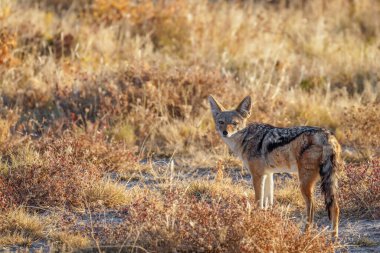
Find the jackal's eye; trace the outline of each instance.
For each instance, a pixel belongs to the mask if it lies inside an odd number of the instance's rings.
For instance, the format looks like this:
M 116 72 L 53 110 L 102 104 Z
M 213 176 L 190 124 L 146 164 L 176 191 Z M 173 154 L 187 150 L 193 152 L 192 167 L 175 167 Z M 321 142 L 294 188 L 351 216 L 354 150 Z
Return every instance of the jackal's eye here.
M 238 124 L 238 122 L 237 123 L 236 121 L 231 123 L 235 126 L 239 125 Z
M 219 124 L 223 125 L 224 123 L 224 121 L 218 121 Z

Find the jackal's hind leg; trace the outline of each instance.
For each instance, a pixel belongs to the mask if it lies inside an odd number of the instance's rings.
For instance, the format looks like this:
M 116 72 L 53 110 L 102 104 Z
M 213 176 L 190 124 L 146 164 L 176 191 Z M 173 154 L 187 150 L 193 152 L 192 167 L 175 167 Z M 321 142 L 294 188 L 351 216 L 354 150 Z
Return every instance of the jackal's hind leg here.
M 299 178 L 301 191 L 306 204 L 307 219 L 307 223 L 306 228 L 307 229 L 312 225 L 314 218 L 315 207 L 314 198 L 314 189 L 317 182 L 319 178 L 319 174 L 320 160 L 322 153 L 322 148 L 318 146 L 313 145 L 306 149 L 303 153 L 298 162 L 299 174 Z
M 299 175 L 301 192 L 305 201 L 306 205 L 307 222 L 306 227 L 306 231 L 313 223 L 315 210 L 314 193 L 315 185 L 318 179 L 318 172 L 308 171 L 308 173 L 300 173 Z

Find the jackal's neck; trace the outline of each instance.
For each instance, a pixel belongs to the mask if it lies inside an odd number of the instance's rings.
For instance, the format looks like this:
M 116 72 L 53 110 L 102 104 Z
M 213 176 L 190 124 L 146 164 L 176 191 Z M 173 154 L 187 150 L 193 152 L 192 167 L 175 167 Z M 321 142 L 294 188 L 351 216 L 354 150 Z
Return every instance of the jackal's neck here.
M 241 144 L 244 137 L 244 133 L 243 131 L 239 131 L 230 137 L 226 138 L 227 137 L 222 137 L 223 141 L 227 144 L 231 151 L 237 156 L 241 158 L 242 158 L 242 152 L 243 152 Z

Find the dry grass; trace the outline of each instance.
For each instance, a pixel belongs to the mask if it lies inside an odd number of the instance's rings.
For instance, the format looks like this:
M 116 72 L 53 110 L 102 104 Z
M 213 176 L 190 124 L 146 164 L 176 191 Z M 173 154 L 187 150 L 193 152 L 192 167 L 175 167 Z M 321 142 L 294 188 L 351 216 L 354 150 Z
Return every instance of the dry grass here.
M 59 9 L 51 10 L 44 1 L 40 8 L 31 5 L 21 8 L 15 3 L 10 2 L 5 6 L 13 11 L 3 22 L 4 33 L 13 34 L 15 50 L 7 46 L 7 54 L 23 61 L 2 67 L 1 89 L 4 105 L 10 108 L 21 108 L 18 122 L 13 131 L 39 135 L 50 127 L 67 128 L 72 124 L 83 126 L 87 129 L 108 129 L 109 137 L 124 141 L 128 146 L 143 145 L 147 153 L 154 152 L 167 155 L 175 151 L 184 155 L 210 147 L 218 148 L 221 143 L 214 141 L 215 137 L 209 133 L 212 129 L 212 123 L 205 115 L 207 109 L 205 99 L 208 94 L 214 94 L 227 104 L 232 104 L 248 93 L 253 96 L 255 103 L 253 120 L 282 125 L 309 124 L 327 127 L 337 132 L 341 142 L 348 145 L 369 146 L 373 143 L 361 143 L 362 130 L 347 137 L 347 132 L 357 127 L 358 117 L 369 119 L 372 114 L 364 108 L 377 107 L 379 70 L 375 60 L 380 53 L 377 47 L 379 28 L 375 25 L 379 8 L 377 4 L 368 9 L 369 0 L 351 5 L 339 0 L 333 1 L 322 9 L 319 1 L 310 3 L 302 10 L 296 7 L 276 10 L 269 5 L 257 4 L 253 6 L 222 2 L 211 4 L 206 2 L 160 1 L 155 5 L 151 0 L 136 4 L 132 1 L 115 1 L 89 1 L 87 7 L 78 9 L 76 5 L 67 13 L 68 3 L 58 4 L 66 14 L 65 19 L 60 23 Z M 33 19 L 27 21 L 16 17 L 19 11 L 30 13 Z M 356 107 L 365 109 L 356 113 Z M 373 142 L 379 142 L 376 134 Z M 358 116 L 352 117 L 344 116 L 354 114 Z
M 36 213 L 32 213 L 23 208 L 18 208 L 13 210 L 10 210 L 1 214 L 0 231 L 0 246 L 29 246 L 40 240 L 47 240 L 51 241 L 50 247 L 57 247 L 58 250 L 62 245 L 68 249 L 78 249 L 87 247 L 91 245 L 91 241 L 85 236 L 60 230 L 66 226 L 62 222 L 59 229 L 55 228 L 51 224 L 58 221 L 54 219 L 58 217 L 41 216 Z
M 45 225 L 41 218 L 39 216 L 27 213 L 24 209 L 15 209 L 1 215 L 0 231 L 1 237 L 1 245 L 22 245 L 29 244 L 33 241 L 43 238 Z
M 130 196 L 127 194 L 125 185 L 119 184 L 112 181 L 108 179 L 95 182 L 89 187 L 84 191 L 84 197 L 87 203 L 91 205 L 96 205 L 105 206 L 111 208 L 122 206 L 130 202 Z
M 195 180 L 188 183 L 187 187 L 186 192 L 189 197 L 194 197 L 198 199 L 209 200 L 222 197 L 225 198 L 230 195 L 236 195 L 240 197 L 248 196 L 251 191 L 242 185 L 233 184 L 229 178 L 225 178 L 227 179 L 220 180 L 216 183 L 210 183 L 209 181 L 201 180 Z
M 0 209 L 2 218 L 0 245 L 29 245 L 36 240 L 50 240 L 68 250 L 107 245 L 157 251 L 190 250 L 265 252 L 328 252 L 339 246 L 331 244 L 325 232 L 302 234 L 296 223 L 281 211 L 261 212 L 253 207 L 251 190 L 246 183 L 234 183 L 223 168 L 240 166 L 238 159 L 232 158 L 215 131 L 206 99 L 212 93 L 226 106 L 234 105 L 249 93 L 254 102 L 251 120 L 283 126 L 306 124 L 328 128 L 334 132 L 342 145 L 347 163 L 340 175 L 340 196 L 343 215 L 377 219 L 379 206 L 378 171 L 380 137 L 379 133 L 380 71 L 378 60 L 380 56 L 380 2 L 371 0 L 353 1 L 336 0 L 330 1 L 155 1 L 87 0 L 75 1 L 53 0 L 5 0 L 0 2 Z M 295 179 L 277 183 L 276 203 L 296 214 L 303 212 L 304 204 Z M 113 225 L 94 219 L 91 223 L 76 212 L 107 212 L 113 208 L 121 221 Z M 200 177 L 194 180 L 180 178 L 198 167 L 216 167 L 215 183 Z M 180 165 L 174 167 L 153 165 L 159 159 L 173 159 Z M 18 230 L 12 230 L 8 223 L 12 213 L 20 226 Z M 28 209 L 18 209 L 22 205 L 39 209 L 38 214 Z
M 76 234 L 72 234 L 65 232 L 55 232 L 50 236 L 53 241 L 57 241 L 62 244 L 66 246 L 69 250 L 86 248 L 90 246 L 91 246 L 91 240 L 87 237 L 82 235 Z
M 29 238 L 19 234 L 14 234 L 10 235 L 6 234 L 3 234 L 0 239 L 0 245 L 3 246 L 13 246 L 15 245 L 26 246 L 30 245 L 33 241 L 33 240 Z
M 292 210 L 299 210 L 304 208 L 305 204 L 304 200 L 301 193 L 298 180 L 295 176 L 291 179 L 281 179 L 280 182 L 276 182 L 276 183 L 279 187 L 276 189 L 275 196 L 276 201 L 281 205 L 287 206 Z

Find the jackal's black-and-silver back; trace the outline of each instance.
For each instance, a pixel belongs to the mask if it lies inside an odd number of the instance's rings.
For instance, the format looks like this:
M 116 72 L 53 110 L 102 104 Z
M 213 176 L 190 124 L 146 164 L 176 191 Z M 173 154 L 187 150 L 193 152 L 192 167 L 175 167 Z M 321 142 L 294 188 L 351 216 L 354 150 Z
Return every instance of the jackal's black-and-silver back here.
M 277 148 L 288 144 L 294 140 L 302 134 L 310 134 L 318 132 L 325 131 L 324 129 L 316 127 L 306 126 L 293 127 L 289 128 L 284 128 L 276 127 L 266 124 L 254 123 L 248 125 L 242 132 L 243 136 L 242 145 L 244 152 L 249 152 L 251 156 L 258 156 L 267 154 Z

